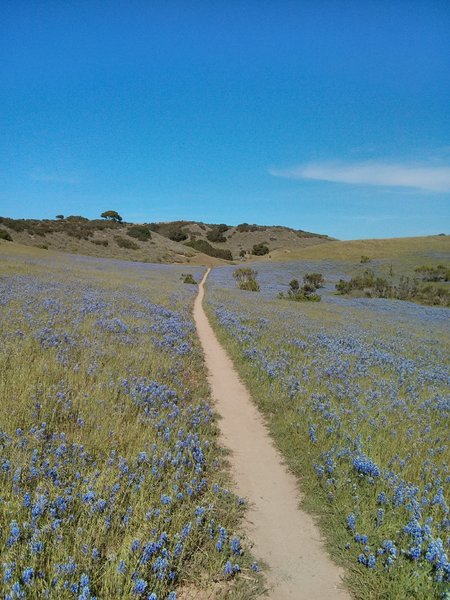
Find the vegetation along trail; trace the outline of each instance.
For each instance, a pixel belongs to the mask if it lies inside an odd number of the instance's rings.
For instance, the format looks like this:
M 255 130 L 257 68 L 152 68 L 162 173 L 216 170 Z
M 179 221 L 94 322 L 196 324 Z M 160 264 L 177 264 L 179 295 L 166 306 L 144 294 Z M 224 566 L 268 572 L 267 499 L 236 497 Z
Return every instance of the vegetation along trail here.
M 341 572 L 324 551 L 320 538 L 320 534 L 311 517 L 298 508 L 298 490 L 294 478 L 285 467 L 267 432 L 261 416 L 254 405 L 246 388 L 239 378 L 231 360 L 215 336 L 203 308 L 204 284 L 208 275 L 209 269 L 201 281 L 194 307 L 194 317 L 205 356 L 212 393 L 221 417 L 220 426 L 225 445 L 232 450 L 232 469 L 238 493 L 247 498 L 250 504 L 247 529 L 254 544 L 254 554 L 268 565 L 268 578 L 271 599 L 324 600 L 350 597 L 341 587 Z

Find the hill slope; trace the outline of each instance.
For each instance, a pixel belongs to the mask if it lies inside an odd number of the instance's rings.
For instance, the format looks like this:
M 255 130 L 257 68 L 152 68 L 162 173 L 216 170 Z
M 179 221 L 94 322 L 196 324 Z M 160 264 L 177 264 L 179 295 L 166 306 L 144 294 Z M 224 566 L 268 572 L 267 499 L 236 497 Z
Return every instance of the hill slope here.
M 13 241 L 25 245 L 99 257 L 117 258 L 136 261 L 170 263 L 218 264 L 232 260 L 244 260 L 256 257 L 252 254 L 256 245 L 264 259 L 271 251 L 296 250 L 306 246 L 320 244 L 330 241 L 330 237 L 279 226 L 262 226 L 243 224 L 238 226 L 212 225 L 190 221 L 180 221 L 165 223 L 154 223 L 139 225 L 108 220 L 91 220 L 78 216 L 72 216 L 64 219 L 52 220 L 12 219 L 0 216 L 0 236 L 10 237 Z
M 433 263 L 449 260 L 450 256 L 450 236 L 435 235 L 435 236 L 399 238 L 340 241 L 329 241 L 318 246 L 297 249 L 293 250 L 281 249 L 271 252 L 272 260 L 331 260 L 359 262 L 362 256 L 367 256 L 370 260 L 375 259 L 398 260 L 405 262 L 411 261 L 415 262 L 423 260 Z

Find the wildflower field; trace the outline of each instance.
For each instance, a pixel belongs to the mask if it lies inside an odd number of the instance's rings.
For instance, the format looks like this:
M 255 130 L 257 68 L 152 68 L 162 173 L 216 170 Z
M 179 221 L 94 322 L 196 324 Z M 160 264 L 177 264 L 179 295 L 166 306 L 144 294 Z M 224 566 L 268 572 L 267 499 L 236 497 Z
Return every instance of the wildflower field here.
M 210 405 L 202 357 L 190 311 L 198 286 L 182 284 L 181 273 L 188 271 L 198 280 L 203 269 L 143 264 L 72 256 L 5 245 L 0 246 L 0 592 L 2 598 L 104 599 L 137 598 L 157 600 L 193 597 L 203 587 L 225 598 L 255 598 L 260 585 L 256 567 L 236 534 L 244 503 L 227 490 L 226 456 L 217 444 L 215 417 Z
M 395 300 L 335 296 L 334 284 L 348 273 L 348 263 L 326 260 L 317 262 L 257 263 L 260 292 L 237 290 L 232 267 L 214 268 L 207 283 L 206 307 L 218 335 L 229 351 L 265 417 L 277 444 L 291 469 L 300 478 L 305 507 L 317 515 L 332 556 L 346 568 L 348 586 L 356 598 L 401 600 L 450 598 L 449 431 L 449 374 L 448 365 L 450 312 L 447 308 L 426 306 Z M 292 302 L 276 298 L 292 278 L 300 279 L 310 271 L 321 272 L 326 279 L 321 302 Z

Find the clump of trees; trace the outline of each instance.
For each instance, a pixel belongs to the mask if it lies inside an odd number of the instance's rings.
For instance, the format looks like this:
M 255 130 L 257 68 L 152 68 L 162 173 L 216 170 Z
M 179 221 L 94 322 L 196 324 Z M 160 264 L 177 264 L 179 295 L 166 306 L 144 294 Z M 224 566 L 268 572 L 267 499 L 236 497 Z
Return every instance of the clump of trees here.
M 255 255 L 260 256 L 265 255 L 269 253 L 269 249 L 267 245 L 264 243 L 257 243 L 259 244 L 254 244 L 252 250 L 252 254 Z
M 238 288 L 242 290 L 257 292 L 260 291 L 260 286 L 256 279 L 257 275 L 257 271 L 250 268 L 241 267 L 233 271 L 233 276 L 237 283 Z
M 177 242 L 181 242 L 186 240 L 188 237 L 187 233 L 181 228 L 177 227 L 172 227 L 174 228 L 169 229 L 167 235 L 167 237 L 173 241 Z
M 392 294 L 393 287 L 386 278 L 377 277 L 371 269 L 367 269 L 363 273 L 352 278 L 348 281 L 341 279 L 339 281 L 336 285 L 336 290 L 341 294 L 348 294 L 356 290 L 363 291 L 367 297 L 390 297 Z
M 127 235 L 137 239 L 144 242 L 151 239 L 151 231 L 147 226 L 143 225 L 133 225 L 127 229 Z
M 446 282 L 450 281 L 450 268 L 444 265 L 440 264 L 435 267 L 426 265 L 418 267 L 414 271 L 422 276 L 422 281 L 433 282 L 438 282 L 442 281 Z
M 122 218 L 117 211 L 111 210 L 107 210 L 109 211 L 102 212 L 100 216 L 105 219 L 111 220 L 117 222 L 122 222 Z
M 303 284 L 301 287 L 298 279 L 292 279 L 289 283 L 289 288 L 286 294 L 280 291 L 279 298 L 282 299 L 286 299 L 296 301 L 312 301 L 317 302 L 321 300 L 320 295 L 316 293 L 317 289 L 323 287 L 324 283 L 323 275 L 319 273 L 306 273 L 303 278 Z
M 450 291 L 443 287 L 439 287 L 431 285 L 424 286 L 420 284 L 417 278 L 412 278 L 402 275 L 400 276 L 398 284 L 394 285 L 384 278 L 376 276 L 372 270 L 366 270 L 363 274 L 353 277 L 348 281 L 341 279 L 336 285 L 336 289 L 339 294 L 365 295 L 365 297 L 388 298 L 412 301 L 432 305 L 450 306 Z M 427 269 L 426 277 L 430 276 Z M 433 274 L 433 278 L 439 275 Z M 442 281 L 442 279 L 437 279 L 437 281 Z
M 214 243 L 222 243 L 226 242 L 226 238 L 223 234 L 230 228 L 224 224 L 218 224 L 220 225 L 213 226 L 211 230 L 207 232 L 206 236 L 209 241 Z
M 219 258 L 230 261 L 233 260 L 232 252 L 228 249 L 222 249 L 214 247 L 205 240 L 199 239 L 188 241 L 185 245 L 193 248 L 203 253 L 213 257 Z
M 236 230 L 241 233 L 246 232 L 264 231 L 267 229 L 265 226 L 261 226 L 254 224 L 249 224 L 245 222 L 238 225 L 237 224 Z

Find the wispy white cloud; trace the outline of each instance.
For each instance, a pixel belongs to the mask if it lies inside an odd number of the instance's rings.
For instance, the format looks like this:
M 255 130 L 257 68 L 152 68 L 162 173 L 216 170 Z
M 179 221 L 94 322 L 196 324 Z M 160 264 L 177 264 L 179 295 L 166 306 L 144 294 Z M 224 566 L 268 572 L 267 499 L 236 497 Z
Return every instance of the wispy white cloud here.
M 400 187 L 405 187 L 436 192 L 450 192 L 450 166 L 400 163 L 388 162 L 367 161 L 365 162 L 324 162 L 308 163 L 284 169 L 270 169 L 269 173 L 275 176 L 296 179 L 306 179 L 360 185 Z

